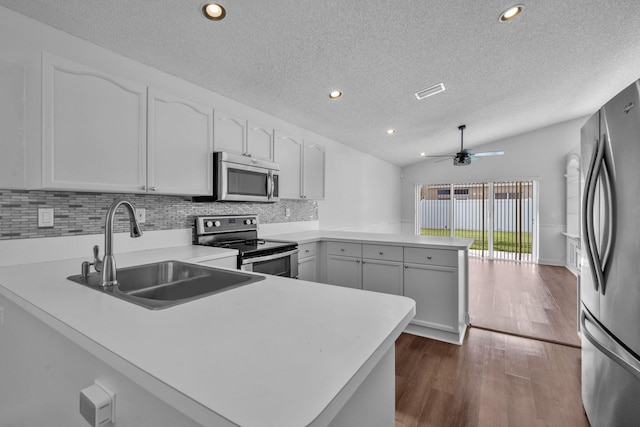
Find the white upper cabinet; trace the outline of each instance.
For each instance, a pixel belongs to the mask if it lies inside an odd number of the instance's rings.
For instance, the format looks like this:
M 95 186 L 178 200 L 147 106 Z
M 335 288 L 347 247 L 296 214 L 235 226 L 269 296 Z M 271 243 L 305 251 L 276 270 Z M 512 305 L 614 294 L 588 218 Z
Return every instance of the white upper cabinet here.
M 43 122 L 42 159 L 42 188 L 51 189 L 139 192 L 146 183 L 146 85 L 127 81 L 55 56 L 43 54 L 42 118 Z
M 214 147 L 215 151 L 221 151 L 244 155 L 246 154 L 247 120 L 230 114 L 215 109 L 215 136 Z
M 25 119 L 24 113 L 25 109 L 24 96 L 25 91 L 24 80 L 24 68 L 21 64 L 17 64 L 0 61 L 0 128 L 2 133 L 0 145 L 0 188 L 17 188 L 22 189 L 26 187 L 25 178 L 25 137 L 24 133 Z
M 300 138 L 291 136 L 276 130 L 275 135 L 274 161 L 280 164 L 280 198 L 291 199 L 324 199 L 325 159 L 325 148 L 320 145 L 307 142 Z
M 148 101 L 148 190 L 160 194 L 203 195 L 211 195 L 213 182 L 212 178 L 213 126 L 213 108 L 195 103 L 149 88 Z
M 303 142 L 301 138 L 292 137 L 276 131 L 275 137 L 274 161 L 278 163 L 280 168 L 279 183 L 279 197 L 287 199 L 298 199 L 302 197 L 302 174 Z
M 274 140 L 274 132 L 273 128 L 269 128 L 253 122 L 248 122 L 247 129 L 247 144 L 246 155 L 266 160 L 273 160 Z
M 274 138 L 274 133 L 273 129 L 259 124 L 248 121 L 245 119 L 216 109 L 215 114 L 215 138 L 214 145 L 215 151 L 221 151 L 248 156 L 271 161 L 273 160 Z
M 303 194 L 303 198 L 320 200 L 325 198 L 325 172 L 326 158 L 325 147 L 323 146 L 305 141 L 304 150 L 303 175 L 303 186 L 304 190 Z

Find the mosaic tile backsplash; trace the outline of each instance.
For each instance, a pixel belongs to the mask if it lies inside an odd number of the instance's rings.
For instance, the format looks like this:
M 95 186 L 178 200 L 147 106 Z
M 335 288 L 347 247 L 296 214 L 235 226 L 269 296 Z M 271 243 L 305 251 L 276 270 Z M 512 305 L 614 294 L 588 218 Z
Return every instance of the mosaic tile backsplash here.
M 66 236 L 104 233 L 105 216 L 109 206 L 113 201 L 121 197 L 131 202 L 135 209 L 145 208 L 146 222 L 140 226 L 144 230 L 165 230 L 194 228 L 194 216 L 214 214 L 257 214 L 261 223 L 275 223 L 305 221 L 313 221 L 318 219 L 318 205 L 316 201 L 304 200 L 282 200 L 276 203 L 200 203 L 192 202 L 189 197 L 133 194 L 8 190 L 0 189 L 0 240 Z M 54 228 L 37 228 L 38 208 L 54 208 Z M 115 215 L 115 232 L 128 232 L 128 216 L 122 207 Z M 287 209 L 290 209 L 290 217 L 285 215 Z

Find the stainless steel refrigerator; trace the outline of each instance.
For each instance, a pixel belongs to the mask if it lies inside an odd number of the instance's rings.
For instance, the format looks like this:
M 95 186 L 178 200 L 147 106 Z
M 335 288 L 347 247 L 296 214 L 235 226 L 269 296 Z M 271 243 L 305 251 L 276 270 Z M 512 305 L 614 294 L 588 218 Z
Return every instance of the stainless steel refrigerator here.
M 582 397 L 585 410 L 592 426 L 640 426 L 640 112 L 640 80 L 628 87 L 608 102 L 581 129 L 582 233 L 582 262 L 580 280 L 582 351 Z

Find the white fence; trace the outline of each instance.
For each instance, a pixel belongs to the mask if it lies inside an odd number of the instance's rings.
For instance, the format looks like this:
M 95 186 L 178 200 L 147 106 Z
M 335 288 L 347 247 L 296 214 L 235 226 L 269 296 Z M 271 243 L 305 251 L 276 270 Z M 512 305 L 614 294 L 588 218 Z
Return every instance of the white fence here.
M 494 201 L 493 211 L 494 215 L 493 221 L 494 231 L 527 232 L 533 232 L 533 207 L 531 199 L 518 200 L 514 199 L 499 199 Z M 488 200 L 476 199 L 455 199 L 454 228 L 458 230 L 482 230 L 482 212 L 488 212 Z M 448 198 L 441 200 L 420 200 L 419 220 L 420 228 L 437 229 L 451 229 L 451 217 L 450 212 L 451 202 Z

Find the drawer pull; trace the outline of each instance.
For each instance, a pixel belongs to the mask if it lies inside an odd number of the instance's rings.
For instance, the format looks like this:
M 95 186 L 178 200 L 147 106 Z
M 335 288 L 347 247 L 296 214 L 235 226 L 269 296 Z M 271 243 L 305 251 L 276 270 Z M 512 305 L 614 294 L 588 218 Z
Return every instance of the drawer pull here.
M 306 248 L 305 253 L 309 253 L 310 251 L 311 250 L 307 249 Z
M 343 252 L 346 250 L 343 248 L 340 249 L 342 253 Z
M 381 251 L 380 250 L 379 255 L 384 255 L 384 253 L 385 252 Z
M 432 256 L 427 256 L 427 259 L 430 260 L 432 259 Z

